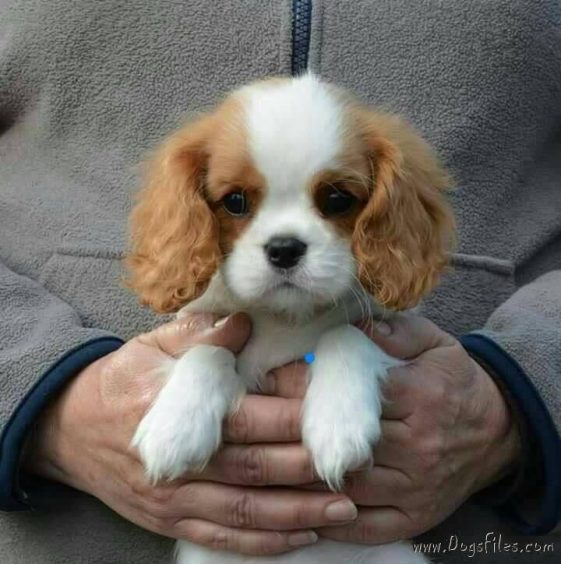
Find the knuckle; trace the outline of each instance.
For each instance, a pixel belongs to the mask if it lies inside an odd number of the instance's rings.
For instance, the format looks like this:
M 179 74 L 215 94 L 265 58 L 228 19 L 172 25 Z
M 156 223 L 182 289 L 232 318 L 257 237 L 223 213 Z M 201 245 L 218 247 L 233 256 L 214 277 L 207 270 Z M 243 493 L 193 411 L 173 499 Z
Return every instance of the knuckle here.
M 373 526 L 373 524 L 366 520 L 362 521 L 359 521 L 356 525 L 354 533 L 354 536 L 357 541 L 363 543 L 371 543 L 376 541 L 377 528 Z
M 345 491 L 350 497 L 363 502 L 367 505 L 369 500 L 373 499 L 373 491 L 372 486 L 368 480 L 362 475 L 358 473 L 350 473 L 345 476 Z M 395 485 L 391 484 L 390 489 L 395 490 Z
M 148 493 L 153 487 L 147 480 L 143 472 L 139 474 L 135 473 L 129 481 L 129 486 L 130 492 L 133 497 L 145 498 Z
M 310 523 L 309 517 L 310 513 L 309 508 L 300 504 L 296 504 L 293 508 L 290 515 L 290 521 L 286 524 L 292 529 L 303 529 L 309 527 Z
M 224 528 L 215 526 L 211 527 L 201 527 L 197 522 L 188 522 L 183 524 L 181 536 L 194 543 L 216 550 L 228 551 L 236 549 L 236 543 L 232 532 Z
M 449 397 L 446 385 L 440 381 L 438 382 L 434 382 L 428 391 L 427 397 L 427 401 L 428 405 L 434 408 L 436 407 L 440 408 L 442 406 L 446 405 Z
M 207 538 L 202 543 L 216 550 L 226 551 L 233 550 L 235 545 L 233 535 L 229 532 L 225 530 L 221 529 L 215 531 Z
M 154 516 L 152 520 L 154 524 L 154 528 L 158 534 L 166 536 L 174 536 L 175 531 L 178 520 L 178 517 L 174 515 L 169 515 L 158 517 Z
M 443 455 L 444 451 L 444 441 L 440 433 L 436 433 L 430 437 L 426 437 L 418 447 L 418 456 L 420 469 L 424 472 L 432 472 L 440 466 L 444 457 Z
M 461 414 L 464 400 L 460 394 L 456 393 L 449 393 L 447 401 L 447 419 L 450 424 L 453 424 L 457 421 Z
M 240 451 L 238 455 L 238 460 L 236 465 L 239 470 L 241 479 L 245 484 L 252 485 L 262 485 L 266 483 L 267 475 L 267 464 L 265 452 L 262 447 L 251 446 Z
M 197 509 L 200 505 L 202 501 L 201 497 L 200 492 L 197 487 L 197 482 L 190 482 L 180 487 L 177 493 L 178 501 L 180 501 L 181 507 L 186 508 L 190 513 Z
M 228 419 L 228 427 L 231 435 L 235 440 L 239 440 L 241 442 L 246 442 L 250 435 L 250 427 L 247 412 L 242 406 L 240 409 L 230 415 Z
M 255 528 L 255 505 L 253 496 L 251 494 L 243 493 L 235 498 L 227 509 L 227 514 L 232 525 L 236 527 L 249 528 Z
M 277 553 L 281 551 L 278 547 L 280 543 L 281 535 L 277 533 L 272 533 L 269 535 L 260 535 L 253 538 L 245 538 L 240 535 L 228 530 L 221 529 L 215 531 L 209 536 L 202 539 L 192 539 L 196 542 L 207 546 L 215 550 L 222 551 L 230 551 L 252 556 L 268 555 Z M 279 539 L 275 538 L 276 542 L 272 541 L 271 536 L 273 535 Z
M 284 421 L 284 427 L 286 428 L 290 438 L 292 439 L 296 439 L 300 438 L 301 434 L 301 423 L 299 415 L 290 409 L 286 409 L 283 415 Z
M 412 389 L 410 385 L 402 380 L 396 377 L 395 374 L 390 371 L 388 378 L 382 383 L 382 389 L 387 403 L 391 404 L 400 402 L 409 395 L 415 392 L 414 388 Z
M 175 526 L 177 522 L 177 519 L 166 518 L 162 518 L 154 515 L 149 512 L 144 512 L 143 517 L 148 526 L 146 528 L 160 535 L 167 536 L 173 536 L 175 531 Z
M 280 533 L 271 533 L 271 535 L 266 536 L 260 538 L 257 544 L 256 548 L 256 552 L 254 552 L 254 555 L 270 555 L 277 554 L 284 551 L 286 546 L 286 538 Z
M 164 486 L 155 486 L 147 490 L 146 494 L 147 500 L 155 504 L 162 505 L 169 505 L 173 497 L 174 489 Z
M 316 476 L 315 467 L 311 455 L 306 451 L 304 451 L 300 462 L 299 475 L 300 479 L 306 482 L 312 482 L 316 480 Z
M 253 556 L 264 556 L 277 554 L 284 551 L 286 546 L 285 536 L 277 532 L 271 532 L 267 534 L 258 536 L 241 548 L 244 553 Z
M 212 316 L 208 314 L 194 313 L 188 313 L 181 318 L 174 327 L 178 334 L 182 336 L 188 336 L 199 332 L 211 326 Z
M 167 526 L 167 521 L 175 516 L 173 500 L 173 489 L 162 487 L 154 487 L 145 492 L 143 507 L 144 505 L 144 510 L 158 520 L 163 522 L 164 526 Z

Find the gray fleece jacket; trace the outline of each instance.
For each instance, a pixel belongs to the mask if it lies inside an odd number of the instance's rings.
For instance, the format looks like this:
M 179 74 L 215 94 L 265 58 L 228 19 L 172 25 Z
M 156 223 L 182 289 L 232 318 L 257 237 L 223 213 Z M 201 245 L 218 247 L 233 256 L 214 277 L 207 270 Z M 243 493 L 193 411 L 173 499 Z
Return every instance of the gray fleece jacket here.
M 325 78 L 350 88 L 368 102 L 404 114 L 438 150 L 459 185 L 453 198 L 460 234 L 459 251 L 439 290 L 427 302 L 424 314 L 461 339 L 465 347 L 497 378 L 527 430 L 528 446 L 523 479 L 481 495 L 423 538 L 442 545 L 435 559 L 442 562 L 471 562 L 469 545 L 484 541 L 487 531 L 502 536 L 502 542 L 553 542 L 554 552 L 527 551 L 519 562 L 557 562 L 561 556 L 561 541 L 552 530 L 560 520 L 561 502 L 561 4 L 554 0 L 267 0 L 0 0 L 0 509 L 0 559 L 1 563 L 160 563 L 170 555 L 171 541 L 144 531 L 120 518 L 97 500 L 67 488 L 31 484 L 18 465 L 22 444 L 35 418 L 51 397 L 87 364 L 119 347 L 127 339 L 164 321 L 142 308 L 119 283 L 130 197 L 138 182 L 137 164 L 147 149 L 175 126 L 186 112 L 204 109 L 234 87 L 260 77 L 303 71 L 307 66 Z M 515 557 L 504 549 L 477 553 L 477 562 L 505 562 Z M 445 550 L 456 536 L 468 549 Z

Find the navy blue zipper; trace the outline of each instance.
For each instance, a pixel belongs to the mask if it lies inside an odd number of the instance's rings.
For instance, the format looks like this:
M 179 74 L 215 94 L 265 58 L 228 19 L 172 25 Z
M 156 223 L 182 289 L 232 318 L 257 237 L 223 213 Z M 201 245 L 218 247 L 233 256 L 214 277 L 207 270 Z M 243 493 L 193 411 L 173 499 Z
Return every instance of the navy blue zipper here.
M 308 66 L 312 5 L 312 0 L 293 0 L 292 5 L 292 75 L 298 75 L 306 72 Z

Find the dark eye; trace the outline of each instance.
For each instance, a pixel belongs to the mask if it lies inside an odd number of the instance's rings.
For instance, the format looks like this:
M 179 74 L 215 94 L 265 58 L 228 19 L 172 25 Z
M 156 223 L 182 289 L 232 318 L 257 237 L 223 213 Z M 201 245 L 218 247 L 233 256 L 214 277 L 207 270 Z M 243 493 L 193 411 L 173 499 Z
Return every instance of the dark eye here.
M 222 200 L 222 204 L 226 211 L 232 215 L 237 216 L 242 216 L 247 214 L 249 210 L 249 204 L 246 195 L 240 191 L 228 193 Z
M 318 204 L 321 213 L 326 216 L 331 216 L 343 214 L 349 211 L 353 206 L 356 201 L 355 197 L 344 189 L 339 188 L 335 185 L 326 185 L 321 191 L 321 193 Z

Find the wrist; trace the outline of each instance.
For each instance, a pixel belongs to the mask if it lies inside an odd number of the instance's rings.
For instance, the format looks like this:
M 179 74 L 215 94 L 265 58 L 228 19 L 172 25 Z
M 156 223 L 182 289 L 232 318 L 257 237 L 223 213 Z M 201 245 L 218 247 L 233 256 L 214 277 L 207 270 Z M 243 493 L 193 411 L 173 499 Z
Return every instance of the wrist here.
M 474 493 L 493 485 L 504 479 L 517 474 L 522 462 L 522 449 L 521 430 L 507 395 L 508 393 L 484 366 L 472 359 L 475 365 L 485 395 L 487 399 L 483 413 L 483 419 L 482 430 L 485 441 L 485 447 L 482 453 L 480 471 L 474 483 Z
M 92 378 L 99 369 L 99 365 L 105 362 L 107 357 L 103 357 L 95 361 L 80 372 L 71 380 L 40 414 L 27 438 L 22 454 L 22 467 L 25 472 L 80 489 L 85 489 L 73 471 L 73 466 L 76 456 L 72 441 L 73 431 L 81 425 L 81 414 L 83 410 L 83 382 Z
M 57 397 L 52 405 L 48 406 L 38 418 L 28 436 L 23 449 L 21 466 L 24 471 L 28 473 L 59 482 L 66 483 L 64 473 L 57 462 L 59 458 L 57 455 L 58 449 L 56 438 L 59 432 L 59 425 L 57 412 L 59 407 Z

